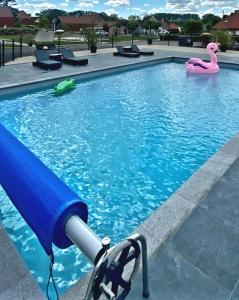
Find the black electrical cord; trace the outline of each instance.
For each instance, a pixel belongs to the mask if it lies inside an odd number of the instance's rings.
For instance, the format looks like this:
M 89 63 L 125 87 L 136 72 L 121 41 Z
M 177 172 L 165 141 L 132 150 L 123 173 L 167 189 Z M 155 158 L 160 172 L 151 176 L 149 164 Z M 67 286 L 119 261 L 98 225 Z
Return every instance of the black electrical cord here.
M 59 296 L 57 288 L 54 280 L 53 273 L 54 257 L 55 256 L 50 256 L 49 274 L 47 285 L 46 291 L 47 297 L 48 300 L 51 300 L 49 293 L 50 280 L 51 281 L 52 281 L 55 292 L 57 299 L 58 300 L 59 300 Z

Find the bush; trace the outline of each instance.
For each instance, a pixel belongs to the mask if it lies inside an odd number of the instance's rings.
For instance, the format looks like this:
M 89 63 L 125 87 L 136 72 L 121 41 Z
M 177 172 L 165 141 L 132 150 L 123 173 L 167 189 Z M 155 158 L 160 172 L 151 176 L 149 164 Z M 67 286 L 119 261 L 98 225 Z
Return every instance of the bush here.
M 15 27 L 11 28 L 10 27 L 6 28 L 0 28 L 0 35 L 19 35 L 30 34 L 34 34 L 38 31 L 37 30 L 36 28 L 22 27 L 18 27 L 20 28 Z
M 220 48 L 223 52 L 224 51 L 233 43 L 233 38 L 232 34 L 228 31 L 220 30 L 216 31 L 212 34 L 212 36 L 214 41 L 220 44 Z
M 91 29 L 86 29 L 85 34 L 85 41 L 91 49 L 91 47 L 96 47 L 98 42 L 99 37 L 98 36 L 94 28 L 89 28 Z

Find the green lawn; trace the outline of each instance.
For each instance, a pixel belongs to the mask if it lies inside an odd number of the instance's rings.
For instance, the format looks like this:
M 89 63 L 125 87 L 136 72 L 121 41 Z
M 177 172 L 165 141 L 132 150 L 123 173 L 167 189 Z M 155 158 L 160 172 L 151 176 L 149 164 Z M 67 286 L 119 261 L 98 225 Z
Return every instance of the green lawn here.
M 13 38 L 15 42 L 19 42 L 20 41 L 20 37 L 22 36 L 19 35 L 0 35 L 0 41 L 4 39 L 5 40 L 13 41 L 12 40 Z M 32 37 L 30 36 L 29 36 L 26 35 L 22 37 L 23 44 L 24 43 L 30 43 L 28 42 L 32 41 Z

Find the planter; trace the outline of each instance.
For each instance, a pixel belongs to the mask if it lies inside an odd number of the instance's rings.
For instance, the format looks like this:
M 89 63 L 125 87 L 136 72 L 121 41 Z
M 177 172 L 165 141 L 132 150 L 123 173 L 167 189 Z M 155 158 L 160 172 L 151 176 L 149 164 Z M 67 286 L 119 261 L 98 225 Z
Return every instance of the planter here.
M 97 51 L 97 46 L 91 46 L 90 49 L 91 53 L 96 53 Z
M 228 48 L 227 45 L 220 45 L 220 48 L 221 52 L 226 52 L 227 48 Z
M 152 45 L 153 39 L 152 38 L 148 38 L 147 41 L 148 45 Z

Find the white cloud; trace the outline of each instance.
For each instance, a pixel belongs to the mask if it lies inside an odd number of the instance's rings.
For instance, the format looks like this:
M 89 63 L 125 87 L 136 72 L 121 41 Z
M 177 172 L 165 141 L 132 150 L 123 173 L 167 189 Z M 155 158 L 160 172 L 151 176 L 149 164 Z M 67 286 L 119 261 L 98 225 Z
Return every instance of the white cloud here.
M 153 8 L 149 10 L 148 9 L 147 14 L 149 14 L 149 15 L 158 13 L 162 12 L 162 10 L 158 8 Z
M 42 10 L 49 9 L 53 9 L 58 7 L 54 4 L 47 2 L 38 2 L 40 3 L 35 2 L 31 3 L 27 2 L 22 2 L 24 3 L 19 4 L 16 6 L 19 10 L 23 10 L 33 15 L 34 14 L 41 11 Z
M 111 6 L 113 7 L 126 6 L 130 5 L 130 1 L 128 0 L 107 0 L 109 1 L 105 2 L 105 5 Z
M 92 2 L 81 1 L 77 4 L 76 9 L 83 10 L 87 9 L 92 8 L 95 6 Z
M 146 3 L 145 2 L 144 7 L 147 7 L 152 6 L 150 4 Z
M 105 10 L 105 13 L 110 16 L 110 15 L 114 14 L 118 14 L 118 13 L 115 9 L 111 8 L 113 9 L 109 9 Z
M 239 0 L 166 0 L 166 11 L 170 12 L 179 13 L 196 13 L 203 14 L 210 10 L 213 13 L 217 13 L 222 11 L 223 10 L 230 12 L 233 11 L 238 8 L 239 4 Z
M 128 9 L 131 10 L 135 12 L 141 13 L 145 13 L 145 10 L 142 9 L 138 7 L 133 7 Z
M 59 4 L 59 7 L 64 8 L 68 6 L 68 3 L 67 2 L 63 2 Z

